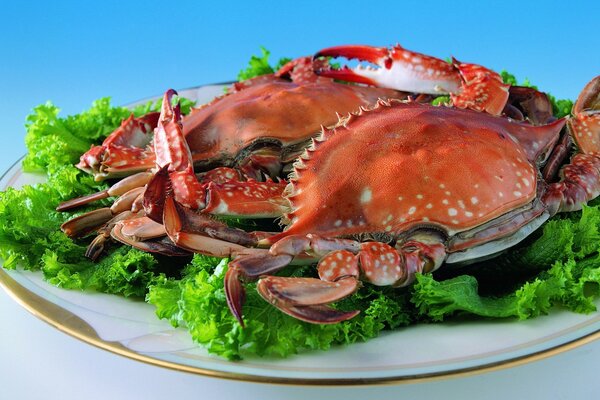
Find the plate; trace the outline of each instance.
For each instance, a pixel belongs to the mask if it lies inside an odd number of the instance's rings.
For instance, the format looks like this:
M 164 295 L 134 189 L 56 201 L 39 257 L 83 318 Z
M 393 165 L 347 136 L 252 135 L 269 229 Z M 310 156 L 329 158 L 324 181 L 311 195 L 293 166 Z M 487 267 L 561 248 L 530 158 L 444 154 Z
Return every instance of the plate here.
M 526 321 L 504 320 L 480 320 L 417 325 L 386 333 L 365 343 L 306 353 L 284 359 L 267 359 L 257 358 L 231 362 L 211 355 L 193 342 L 185 329 L 172 327 L 168 322 L 156 318 L 153 306 L 143 302 L 106 294 L 65 290 L 48 285 L 38 272 L 0 269 L 0 283 L 13 298 L 36 316 L 64 332 L 93 345 L 133 359 L 168 368 L 215 377 L 267 383 L 341 385 L 412 382 L 477 373 L 515 366 L 553 355 L 587 343 L 600 337 L 600 313 L 584 315 L 556 309 L 549 315 Z M 0 190 L 44 181 L 44 176 L 23 173 L 19 160 L 0 178 Z M 181 95 L 204 103 L 222 93 L 223 85 L 211 85 L 179 91 Z M 600 307 L 600 299 L 595 304 Z

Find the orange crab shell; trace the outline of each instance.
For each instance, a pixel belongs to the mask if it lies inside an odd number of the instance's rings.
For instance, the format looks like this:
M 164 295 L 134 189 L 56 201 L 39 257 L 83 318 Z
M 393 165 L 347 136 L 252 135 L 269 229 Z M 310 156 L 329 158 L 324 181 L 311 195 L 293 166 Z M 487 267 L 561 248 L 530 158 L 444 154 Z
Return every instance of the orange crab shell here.
M 298 143 L 308 139 L 318 132 L 321 125 L 330 126 L 334 125 L 338 118 L 333 110 L 343 115 L 355 111 L 361 106 L 372 105 L 380 98 L 398 98 L 402 94 L 394 90 L 362 87 L 323 81 L 301 84 L 277 79 L 249 87 L 233 95 L 225 96 L 210 104 L 210 107 L 203 107 L 192 112 L 184 121 L 184 134 L 195 160 L 213 160 L 217 159 L 230 160 L 242 150 L 257 140 L 269 140 L 286 145 Z
M 274 237 L 273 241 L 288 235 L 314 233 L 330 237 L 371 232 L 401 233 L 421 225 L 433 225 L 451 234 L 471 229 L 532 201 L 536 196 L 537 170 L 533 161 L 556 142 L 564 120 L 540 128 L 473 111 L 407 102 L 380 102 L 372 111 L 365 111 L 341 121 L 334 129 L 325 132 L 296 165 L 296 175 L 288 189 L 292 210 L 287 216 L 291 222 L 286 231 Z M 528 138 L 525 142 L 534 143 L 538 151 L 526 151 L 515 138 Z

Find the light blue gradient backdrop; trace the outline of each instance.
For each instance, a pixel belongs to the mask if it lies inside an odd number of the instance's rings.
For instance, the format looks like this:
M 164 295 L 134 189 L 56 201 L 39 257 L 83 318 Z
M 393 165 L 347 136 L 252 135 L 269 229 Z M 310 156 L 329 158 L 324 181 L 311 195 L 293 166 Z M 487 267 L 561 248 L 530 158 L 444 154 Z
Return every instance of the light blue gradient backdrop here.
M 23 124 L 32 107 L 49 99 L 62 108 L 64 115 L 78 112 L 89 106 L 94 99 L 110 95 L 116 105 L 161 93 L 169 87 L 180 88 L 234 79 L 252 54 L 257 54 L 261 45 L 271 50 L 273 59 L 311 54 L 322 47 L 340 44 L 360 43 L 384 46 L 398 42 L 410 49 L 441 57 L 452 55 L 461 60 L 476 62 L 497 70 L 507 69 L 521 79 L 527 77 L 542 89 L 560 97 L 575 97 L 586 82 L 600 72 L 600 46 L 598 39 L 599 2 L 551 2 L 506 1 L 490 3 L 446 1 L 442 2 L 328 1 L 231 2 L 169 1 L 126 2 L 122 0 L 95 2 L 0 2 L 0 134 L 3 142 L 0 146 L 0 167 L 2 171 L 25 152 Z

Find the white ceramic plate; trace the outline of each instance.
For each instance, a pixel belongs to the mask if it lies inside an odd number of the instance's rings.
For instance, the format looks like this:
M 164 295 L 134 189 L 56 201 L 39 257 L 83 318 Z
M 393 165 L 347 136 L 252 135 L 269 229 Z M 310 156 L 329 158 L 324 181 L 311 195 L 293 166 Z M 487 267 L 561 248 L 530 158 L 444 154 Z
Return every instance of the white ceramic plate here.
M 194 344 L 185 330 L 172 328 L 166 321 L 158 320 L 151 305 L 112 295 L 59 289 L 44 282 L 40 274 L 24 271 L 6 271 L 0 268 L 0 284 L 20 303 L 35 315 L 65 332 L 94 345 L 134 359 L 174 369 L 225 378 L 274 383 L 347 385 L 389 382 L 407 382 L 468 374 L 513 366 L 545 357 L 567 350 L 600 337 L 600 313 L 582 315 L 555 309 L 550 315 L 527 321 L 473 321 L 413 326 L 384 334 L 368 342 L 337 348 L 324 352 L 312 352 L 284 359 L 250 359 L 238 362 L 231 362 L 209 355 L 206 351 Z M 19 162 L 7 171 L 0 181 L 0 190 L 43 181 L 44 177 L 23 173 Z M 222 84 L 180 91 L 183 96 L 205 102 L 222 93 Z

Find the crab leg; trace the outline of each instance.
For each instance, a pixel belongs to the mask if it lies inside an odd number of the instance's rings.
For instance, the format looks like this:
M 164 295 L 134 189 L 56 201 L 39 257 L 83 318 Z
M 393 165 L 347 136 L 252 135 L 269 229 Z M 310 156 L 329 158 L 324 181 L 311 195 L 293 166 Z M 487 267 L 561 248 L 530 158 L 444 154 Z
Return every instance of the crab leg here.
M 325 68 L 317 69 L 315 73 L 331 78 L 409 92 L 442 95 L 450 94 L 454 105 L 460 108 L 467 108 L 499 115 L 507 102 L 509 85 L 504 84 L 500 75 L 484 67 L 474 64 L 462 63 L 454 59 L 449 63 L 440 59 L 405 49 L 399 45 L 389 48 L 358 45 L 332 47 L 319 51 L 314 57 L 342 57 L 375 63 L 379 68 L 365 67 L 360 65 L 352 69 L 345 67 L 338 69 Z
M 225 278 L 225 286 L 228 303 L 233 315 L 242 323 L 241 317 L 244 294 L 240 280 L 251 280 L 276 271 L 284 267 L 296 257 L 306 253 L 319 257 L 318 271 L 320 279 L 312 278 L 292 278 L 273 276 L 264 276 L 259 279 L 257 289 L 263 298 L 285 313 L 307 322 L 323 324 L 335 323 L 355 317 L 359 311 L 342 311 L 331 308 L 327 305 L 350 295 L 358 288 L 360 276 L 371 283 L 380 286 L 405 286 L 413 282 L 416 273 L 433 271 L 441 265 L 446 255 L 444 245 L 440 243 L 427 244 L 417 241 L 408 241 L 396 248 L 380 242 L 368 242 L 362 243 L 344 239 L 327 239 L 310 234 L 305 236 L 294 235 L 283 238 L 272 246 L 268 253 L 239 257 L 229 264 L 230 269 Z
M 111 206 L 94 210 L 71 219 L 61 225 L 61 230 L 68 236 L 72 238 L 83 237 L 95 231 L 114 217 L 122 212 L 130 210 L 135 212 L 139 211 L 139 202 L 142 197 L 144 191 L 144 187 L 135 187 L 123 193 Z
M 600 75 L 588 83 L 580 95 L 573 109 L 574 116 L 568 122 L 569 132 L 579 151 L 559 173 L 561 180 L 552 184 L 548 187 L 543 199 L 552 215 L 558 212 L 564 212 L 578 210 L 588 201 L 600 195 Z
M 118 182 L 109 188 L 93 194 L 69 200 L 62 203 L 56 208 L 56 211 L 66 211 L 92 202 L 110 197 L 123 195 L 132 189 L 141 188 L 149 182 L 153 175 L 151 172 L 141 172 L 123 179 Z

